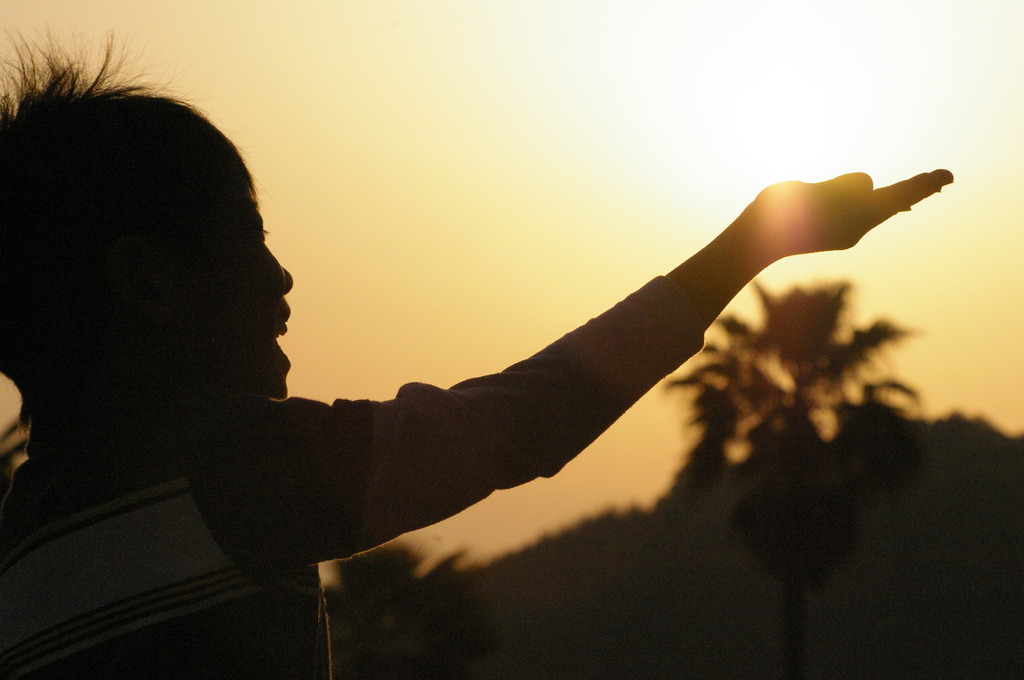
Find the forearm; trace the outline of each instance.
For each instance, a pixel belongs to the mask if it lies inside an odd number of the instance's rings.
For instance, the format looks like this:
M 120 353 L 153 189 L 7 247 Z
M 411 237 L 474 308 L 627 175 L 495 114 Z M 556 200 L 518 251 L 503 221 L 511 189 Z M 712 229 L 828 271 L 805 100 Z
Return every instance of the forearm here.
M 764 269 L 778 259 L 764 243 L 760 243 L 752 234 L 743 214 L 705 247 L 667 274 L 691 302 L 703 326 L 709 326 L 742 288 Z

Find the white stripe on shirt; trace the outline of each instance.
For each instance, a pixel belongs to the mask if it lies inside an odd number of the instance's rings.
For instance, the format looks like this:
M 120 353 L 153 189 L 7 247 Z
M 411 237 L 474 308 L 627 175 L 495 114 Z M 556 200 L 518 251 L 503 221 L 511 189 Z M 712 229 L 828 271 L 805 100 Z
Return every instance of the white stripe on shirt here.
M 42 533 L 55 537 L 28 547 L 0 577 L 0 677 L 14 677 L 79 650 L 152 623 L 178 617 L 257 590 L 255 584 L 240 573 L 214 540 L 185 484 L 178 495 L 147 504 L 145 491 L 105 505 L 101 514 L 94 508 L 61 521 L 60 528 L 77 527 L 66 534 L 47 526 Z M 151 498 L 167 495 L 168 484 L 148 490 Z

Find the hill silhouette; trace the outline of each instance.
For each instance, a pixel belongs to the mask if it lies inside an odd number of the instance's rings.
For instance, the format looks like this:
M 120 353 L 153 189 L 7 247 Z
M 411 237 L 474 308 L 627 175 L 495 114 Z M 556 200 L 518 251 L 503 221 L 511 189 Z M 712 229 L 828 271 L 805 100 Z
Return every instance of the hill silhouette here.
M 781 587 L 758 571 L 743 547 L 727 538 L 727 517 L 738 490 L 728 485 L 700 495 L 676 490 L 649 511 L 607 513 L 488 565 L 479 576 L 480 594 L 490 605 L 504 642 L 501 651 L 480 668 L 481 678 L 647 678 L 753 679 L 778 677 L 781 625 L 778 616 Z M 955 416 L 920 426 L 925 445 L 924 467 L 908 488 L 898 494 L 880 497 L 865 514 L 856 555 L 809 602 L 807 676 L 813 679 L 1024 678 L 1024 458 L 1024 438 L 1009 438 L 982 421 Z

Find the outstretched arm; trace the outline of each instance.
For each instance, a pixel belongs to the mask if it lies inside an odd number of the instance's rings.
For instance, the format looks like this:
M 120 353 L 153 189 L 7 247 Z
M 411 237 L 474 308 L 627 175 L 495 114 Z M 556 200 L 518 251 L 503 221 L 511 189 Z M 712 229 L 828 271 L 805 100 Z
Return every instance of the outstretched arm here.
M 703 249 L 667 275 L 684 290 L 707 324 L 711 323 L 734 296 L 765 267 L 782 258 L 797 254 L 845 249 L 853 246 L 869 231 L 898 212 L 910 210 L 912 206 L 953 181 L 953 175 L 947 170 L 936 170 L 875 190 L 870 176 L 862 173 L 847 174 L 821 183 L 785 182 L 773 185 L 763 190 L 729 227 Z
M 450 516 L 486 496 L 494 489 L 514 486 L 539 476 L 551 476 L 605 430 L 642 395 L 702 347 L 703 333 L 733 296 L 764 267 L 787 255 L 851 247 L 873 227 L 939 190 L 953 179 L 948 171 L 934 171 L 876 191 L 869 176 L 855 173 L 817 184 L 789 182 L 767 187 L 719 237 L 667 276 L 655 279 L 619 304 L 529 358 L 497 374 L 471 379 L 446 390 L 424 385 L 405 385 L 395 400 L 374 404 L 375 453 L 369 479 L 362 542 L 365 547 Z
M 449 517 L 499 489 L 519 485 L 537 477 L 553 475 L 624 413 L 634 402 L 703 346 L 703 333 L 731 298 L 764 267 L 787 255 L 850 247 L 873 227 L 952 182 L 950 173 L 938 170 L 876 191 L 867 175 L 848 175 L 818 184 L 785 183 L 766 188 L 719 237 L 667 276 L 655 279 L 607 311 L 504 372 L 466 380 L 448 389 L 414 383 L 402 387 L 395 399 L 381 402 L 335 402 L 333 406 L 296 401 L 263 403 L 241 430 L 246 434 L 217 445 L 218 455 L 202 458 L 216 464 L 226 482 L 214 488 L 243 491 L 220 499 L 209 493 L 227 536 L 239 536 L 235 550 L 255 562 L 308 563 L 347 555 Z M 267 507 L 277 507 L 273 524 L 262 518 Z M 239 483 L 239 475 L 251 474 L 252 484 Z

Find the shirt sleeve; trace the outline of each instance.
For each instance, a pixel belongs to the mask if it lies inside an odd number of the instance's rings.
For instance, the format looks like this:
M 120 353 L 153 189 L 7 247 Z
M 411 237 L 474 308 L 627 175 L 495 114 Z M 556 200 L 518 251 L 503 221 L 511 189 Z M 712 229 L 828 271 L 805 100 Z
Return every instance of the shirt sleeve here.
M 403 386 L 392 400 L 376 402 L 339 400 L 330 405 L 300 398 L 277 402 L 255 399 L 236 400 L 215 409 L 217 425 L 203 435 L 203 444 L 188 458 L 189 476 L 197 502 L 218 542 L 231 558 L 258 570 L 271 571 L 347 556 L 454 515 L 495 491 L 554 474 L 618 419 L 636 400 L 703 346 L 703 328 L 681 290 L 671 280 L 659 277 L 609 310 L 529 358 L 499 373 L 466 380 L 447 389 L 416 383 Z
M 365 545 L 376 544 L 452 516 L 498 489 L 510 488 L 539 477 L 551 477 L 617 420 L 632 404 L 702 347 L 704 328 L 680 289 L 670 280 L 660 276 L 608 311 L 565 336 L 533 356 L 497 374 L 470 379 L 445 390 L 416 382 L 402 387 L 394 400 L 373 403 L 373 441 L 361 531 Z

